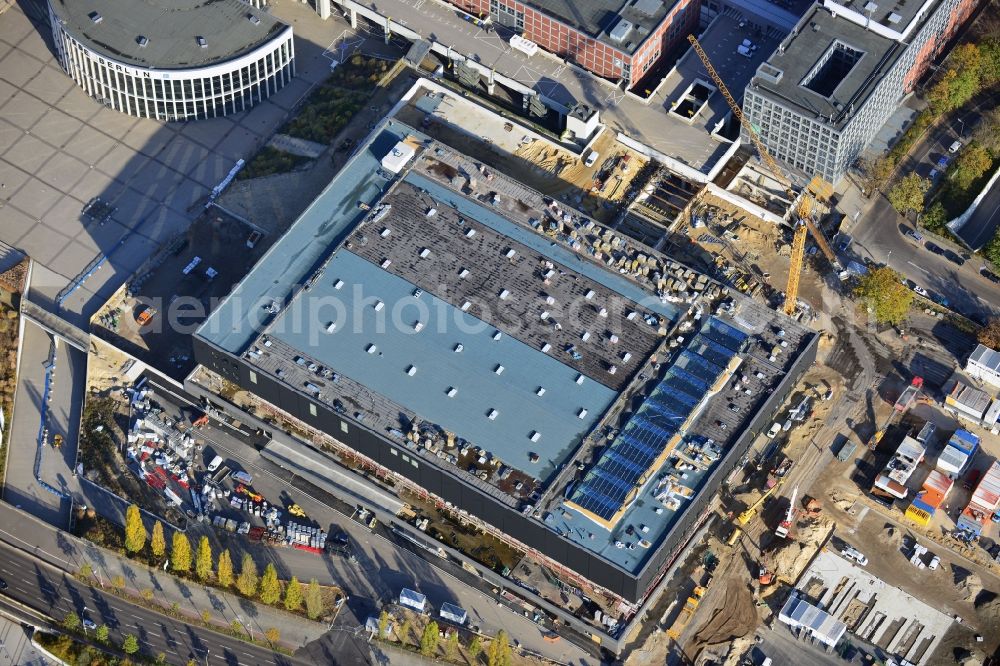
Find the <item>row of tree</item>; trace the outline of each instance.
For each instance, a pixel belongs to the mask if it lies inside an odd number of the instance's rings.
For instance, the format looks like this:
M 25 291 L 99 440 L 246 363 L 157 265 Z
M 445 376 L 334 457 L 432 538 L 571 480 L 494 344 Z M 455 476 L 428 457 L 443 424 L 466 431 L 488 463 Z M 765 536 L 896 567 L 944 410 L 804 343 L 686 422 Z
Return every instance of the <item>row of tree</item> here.
M 502 629 L 490 643 L 486 653 L 488 666 L 510 666 L 512 657 L 508 634 Z M 435 621 L 430 621 L 425 626 L 419 640 L 419 649 L 422 655 L 429 657 L 435 657 L 439 644 L 440 627 Z M 459 639 L 458 632 L 451 632 L 445 648 L 448 659 L 455 660 L 459 657 Z M 474 635 L 466 647 L 472 662 L 476 664 L 482 649 L 482 644 L 479 636 Z M 410 619 L 406 618 L 396 629 L 397 638 L 405 646 L 408 642 L 412 628 Z M 387 611 L 383 610 L 380 614 L 378 628 L 380 638 L 385 641 L 388 637 L 391 619 Z
M 299 611 L 304 605 L 308 618 L 315 619 L 322 615 L 325 609 L 321 587 L 316 579 L 312 579 L 305 589 L 294 575 L 284 587 L 279 579 L 275 567 L 271 562 L 266 566 L 263 575 L 259 575 L 257 566 L 250 554 L 244 554 L 238 575 L 235 570 L 229 549 L 222 550 L 216 562 L 209 538 L 202 535 L 194 552 L 186 533 L 175 531 L 172 536 L 168 561 L 171 571 L 180 575 L 191 575 L 193 567 L 193 575 L 202 583 L 213 583 L 219 587 L 228 589 L 234 586 L 239 593 L 249 598 L 256 598 L 268 605 L 282 604 L 288 611 Z M 139 507 L 134 504 L 129 506 L 126 513 L 125 548 L 129 555 L 140 555 L 146 547 L 148 538 L 149 554 L 158 562 L 162 562 L 167 554 L 167 546 L 162 523 L 158 520 L 153 524 L 152 536 L 148 535 Z

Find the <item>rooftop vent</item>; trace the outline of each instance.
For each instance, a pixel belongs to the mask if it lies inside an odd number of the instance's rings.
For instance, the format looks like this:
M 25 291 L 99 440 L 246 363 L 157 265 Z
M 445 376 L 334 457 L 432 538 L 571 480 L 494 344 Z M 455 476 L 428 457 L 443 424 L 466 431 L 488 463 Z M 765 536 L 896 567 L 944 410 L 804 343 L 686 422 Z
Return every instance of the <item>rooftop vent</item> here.
M 416 373 L 417 369 L 415 365 L 411 365 L 407 367 L 406 373 L 407 375 L 413 377 Z
M 596 295 L 594 290 L 588 290 L 585 295 L 586 300 L 591 300 Z
M 546 303 L 552 306 L 555 302 L 555 298 L 551 295 L 547 295 L 545 299 Z
M 540 386 L 536 390 L 536 395 L 540 397 L 544 395 L 546 390 L 545 388 Z
M 630 352 L 624 352 L 622 355 L 622 362 L 625 363 L 629 362 L 632 357 L 632 353 Z
M 384 304 L 385 303 L 380 300 L 376 300 L 374 304 L 374 310 L 376 311 L 380 311 L 384 308 Z
M 500 300 L 505 300 L 509 297 L 510 293 L 508 289 L 503 289 L 499 292 L 499 296 Z
M 344 281 L 340 279 L 338 279 L 333 283 L 334 289 L 339 290 L 345 285 Z
M 427 217 L 431 217 L 435 215 L 436 215 L 437 211 L 436 208 L 432 207 L 427 210 L 426 215 Z
M 529 437 L 530 441 L 535 442 L 539 441 L 540 437 L 540 433 L 537 431 L 532 431 Z
M 422 248 L 419 254 L 420 258 L 426 258 L 430 256 L 431 252 L 429 248 Z
M 391 264 L 392 263 L 390 259 L 386 258 L 387 259 L 384 259 L 380 265 L 382 269 L 387 269 Z
M 637 311 L 629 311 L 626 316 L 627 320 L 631 321 L 635 319 L 637 315 Z
M 202 36 L 196 36 L 196 41 L 200 48 L 207 48 L 208 44 L 207 45 L 207 40 Z
M 499 364 L 494 368 L 494 373 L 498 375 L 502 374 L 504 370 L 505 369 L 503 365 Z
M 578 411 L 577 416 L 579 419 L 583 419 L 587 416 L 588 412 L 585 408 L 582 408 Z
M 466 301 L 462 304 L 461 309 L 463 312 L 467 312 L 471 306 L 473 304 L 469 301 Z
M 615 334 L 611 334 L 609 337 L 609 342 L 612 344 L 617 344 L 619 341 L 619 337 Z
M 383 239 L 389 236 L 391 232 L 390 228 L 386 227 L 381 231 L 380 235 Z
M 377 347 L 373 342 L 366 347 L 366 352 L 369 354 L 373 354 L 377 351 Z
M 583 374 L 581 373 L 577 375 L 575 382 L 576 384 L 581 385 L 583 384 L 585 378 Z
M 588 331 L 584 331 L 581 336 L 581 340 L 585 342 L 585 341 L 589 340 L 590 336 L 590 332 Z
M 92 11 L 87 15 L 94 24 L 99 24 L 103 19 L 102 15 L 96 11 Z
M 330 321 L 325 329 L 327 333 L 332 333 L 336 330 L 337 326 L 337 323 L 333 321 Z
M 625 40 L 634 27 L 632 23 L 625 19 L 621 19 L 613 29 L 608 33 L 611 40 L 619 43 Z
M 413 328 L 415 332 L 419 332 L 423 329 L 425 324 L 421 321 L 417 321 L 413 323 Z
M 493 341 L 498 341 L 502 338 L 502 333 L 498 330 L 496 331 L 495 331 L 492 337 Z
M 608 369 L 608 373 L 614 376 L 617 372 L 617 366 L 615 365 L 610 365 Z
M 453 350 L 455 353 L 459 353 L 463 351 L 464 347 L 463 343 L 458 343 L 454 346 Z
M 465 278 L 470 274 L 470 271 L 466 268 L 462 268 L 459 272 L 459 277 L 464 279 Z
M 260 18 L 252 13 L 248 13 L 247 15 L 247 19 L 254 25 L 259 25 L 261 21 L 260 22 Z
M 488 413 L 487 414 L 487 418 L 490 420 L 495 420 L 498 415 L 498 411 L 495 409 L 490 409 Z
M 141 48 L 145 48 L 148 45 L 149 41 L 147 37 L 142 35 L 136 36 L 136 42 Z
M 477 232 L 476 231 L 475 229 L 470 228 L 466 230 L 465 235 L 467 238 L 471 238 L 475 236 Z
M 541 351 L 544 353 L 548 353 L 551 349 L 551 344 L 547 342 L 541 346 Z
M 508 259 L 512 259 L 516 256 L 516 251 L 513 249 L 508 249 L 505 253 L 505 257 Z
M 869 0 L 864 6 L 865 11 L 871 13 L 875 12 L 878 8 L 878 4 Z
M 457 393 L 457 389 L 454 387 L 449 387 L 446 393 L 446 395 L 450 398 L 454 397 Z
M 892 12 L 888 17 L 888 21 L 893 24 L 897 24 L 901 22 L 902 17 L 899 13 Z

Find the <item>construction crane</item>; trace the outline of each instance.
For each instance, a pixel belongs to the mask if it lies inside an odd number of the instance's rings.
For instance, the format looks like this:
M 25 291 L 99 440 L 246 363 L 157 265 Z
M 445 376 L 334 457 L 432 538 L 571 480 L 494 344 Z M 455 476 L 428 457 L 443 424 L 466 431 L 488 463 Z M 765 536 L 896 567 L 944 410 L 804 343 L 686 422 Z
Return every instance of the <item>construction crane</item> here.
M 783 483 L 785 477 L 781 477 L 777 480 L 776 484 L 764 492 L 761 497 L 752 504 L 737 517 L 737 522 L 741 525 L 745 525 L 751 521 L 756 515 L 759 509 L 767 499 L 779 489 Z
M 775 531 L 775 535 L 780 538 L 787 538 L 790 532 L 795 513 L 795 501 L 797 496 L 798 486 L 793 491 L 790 499 L 790 503 L 784 519 L 779 524 Z
M 811 220 L 812 198 L 827 199 L 832 193 L 832 186 L 816 176 L 811 181 L 796 210 L 798 220 L 796 224 L 791 251 L 789 277 L 786 290 L 785 309 L 786 314 L 793 315 L 796 309 L 798 290 L 804 256 L 807 231 L 812 234 L 818 247 L 838 273 L 842 268 L 833 250 L 824 236 Z M 791 202 L 798 198 L 789 181 L 760 138 L 757 130 L 745 116 L 712 64 L 706 53 L 694 35 L 688 35 L 688 39 L 712 79 L 736 117 L 744 128 L 756 147 L 762 159 L 772 174 L 785 190 Z

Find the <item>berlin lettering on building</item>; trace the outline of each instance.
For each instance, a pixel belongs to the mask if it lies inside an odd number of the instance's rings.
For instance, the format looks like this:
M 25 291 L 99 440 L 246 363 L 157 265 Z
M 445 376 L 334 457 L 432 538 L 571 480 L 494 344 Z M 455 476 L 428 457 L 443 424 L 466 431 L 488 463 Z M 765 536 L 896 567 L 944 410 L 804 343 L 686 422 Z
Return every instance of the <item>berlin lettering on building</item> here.
M 142 70 L 136 70 L 114 62 L 105 59 L 97 55 L 96 59 L 100 65 L 104 66 L 113 67 L 116 71 L 121 71 L 132 76 L 139 76 L 147 78 L 153 78 L 151 72 Z

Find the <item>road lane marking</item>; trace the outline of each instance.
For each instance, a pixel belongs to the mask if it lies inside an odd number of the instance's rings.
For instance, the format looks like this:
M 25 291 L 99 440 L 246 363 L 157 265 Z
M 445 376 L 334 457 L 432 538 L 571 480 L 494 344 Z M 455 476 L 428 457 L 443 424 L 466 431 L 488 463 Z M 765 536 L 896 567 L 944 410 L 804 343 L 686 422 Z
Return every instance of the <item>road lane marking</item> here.
M 908 264 L 929 275 L 930 273 L 928 270 L 916 264 L 911 261 L 907 261 Z

